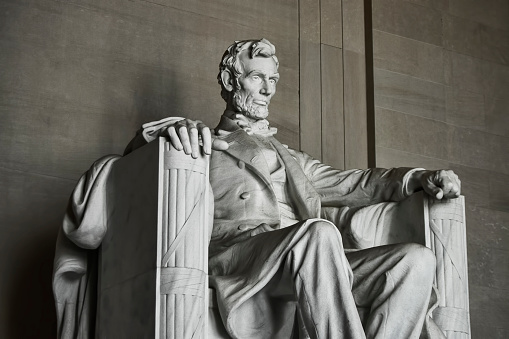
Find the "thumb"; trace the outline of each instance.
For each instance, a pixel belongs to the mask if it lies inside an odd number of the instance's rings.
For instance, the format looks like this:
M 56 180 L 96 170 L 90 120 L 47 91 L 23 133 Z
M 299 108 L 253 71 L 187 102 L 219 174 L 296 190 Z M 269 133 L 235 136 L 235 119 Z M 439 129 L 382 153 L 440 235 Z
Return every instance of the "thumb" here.
M 439 200 L 443 198 L 444 193 L 443 191 L 440 187 L 434 186 L 431 190 L 432 194 L 431 195 L 437 199 Z
M 216 138 L 213 138 L 212 141 L 212 146 L 211 144 L 212 149 L 219 151 L 221 151 L 225 150 L 229 148 L 229 144 L 224 140 Z

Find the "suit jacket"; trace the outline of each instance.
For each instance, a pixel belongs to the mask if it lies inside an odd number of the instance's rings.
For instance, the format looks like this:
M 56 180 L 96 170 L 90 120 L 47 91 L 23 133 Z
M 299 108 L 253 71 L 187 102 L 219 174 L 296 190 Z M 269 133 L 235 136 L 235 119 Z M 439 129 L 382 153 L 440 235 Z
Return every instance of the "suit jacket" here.
M 279 304 L 264 293 L 264 288 L 278 272 L 292 244 L 300 238 L 303 228 L 280 229 L 279 208 L 267 164 L 260 148 L 254 138 L 238 127 L 236 123 L 224 116 L 217 128 L 231 133 L 222 139 L 228 142 L 229 148 L 224 151 L 213 151 L 210 166 L 210 181 L 214 195 L 214 224 L 209 250 L 209 269 L 211 286 L 216 288 L 219 308 L 225 327 L 233 338 L 257 338 L 280 337 L 282 325 L 267 314 L 291 314 L 291 309 L 295 307 L 291 302 Z M 272 137 L 267 137 L 277 152 L 286 169 L 286 189 L 299 220 L 305 224 L 308 219 L 320 218 L 322 207 L 336 208 L 368 205 L 384 201 L 400 201 L 409 195 L 406 189 L 406 178 L 410 168 L 356 170 L 340 171 L 324 164 L 304 153 L 287 148 Z M 270 225 L 275 231 L 251 236 L 252 229 L 263 223 Z M 249 323 L 245 319 L 254 320 Z
M 228 142 L 229 148 L 225 151 L 213 151 L 210 166 L 210 180 L 215 199 L 214 226 L 209 252 L 211 256 L 235 243 L 235 238 L 243 239 L 242 234 L 263 223 L 270 225 L 275 229 L 279 228 L 280 219 L 279 210 L 267 163 L 253 136 L 248 135 L 231 120 L 223 116 L 217 128 L 232 133 L 222 139 Z M 409 172 L 410 168 L 354 170 L 340 171 L 324 164 L 304 153 L 290 149 L 272 137 L 267 137 L 276 150 L 286 169 L 288 193 L 299 220 L 321 217 L 321 207 L 345 207 L 364 206 L 387 201 L 399 201 L 407 197 L 405 175 Z

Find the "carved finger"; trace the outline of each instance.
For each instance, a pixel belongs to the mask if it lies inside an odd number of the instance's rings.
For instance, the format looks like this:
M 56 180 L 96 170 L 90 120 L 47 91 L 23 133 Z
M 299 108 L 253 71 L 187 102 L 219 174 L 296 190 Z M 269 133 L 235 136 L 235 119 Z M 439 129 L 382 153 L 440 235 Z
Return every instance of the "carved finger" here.
M 194 126 L 190 128 L 189 132 L 191 148 L 191 153 L 192 157 L 196 159 L 198 157 L 199 153 L 199 148 L 198 129 Z
M 192 152 L 189 135 L 188 133 L 188 129 L 186 126 L 182 126 L 178 128 L 178 133 L 185 153 L 189 155 L 189 154 L 193 153 Z
M 176 150 L 181 151 L 182 151 L 183 147 L 181 142 L 180 139 L 177 134 L 174 126 L 170 126 L 167 130 L 168 135 L 170 139 L 170 142 Z
M 202 140 L 204 153 L 210 155 L 211 153 L 212 144 L 211 133 L 209 128 L 203 124 L 198 124 L 198 127 L 201 137 Z

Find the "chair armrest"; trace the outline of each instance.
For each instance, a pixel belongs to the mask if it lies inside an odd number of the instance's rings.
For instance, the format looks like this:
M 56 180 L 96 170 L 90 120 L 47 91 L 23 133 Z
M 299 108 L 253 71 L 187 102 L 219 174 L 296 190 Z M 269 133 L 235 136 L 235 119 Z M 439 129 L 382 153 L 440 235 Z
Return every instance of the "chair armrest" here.
M 467 254 L 466 243 L 465 202 L 464 196 L 458 197 L 460 198 L 440 201 L 427 197 L 427 214 L 426 245 L 435 253 L 437 266 L 435 280 L 435 284 L 439 292 L 439 306 L 433 311 L 433 319 L 446 334 L 448 338 L 470 338 L 470 328 L 468 284 Z
M 465 200 L 463 195 L 456 199 L 444 200 L 436 200 L 420 191 L 400 203 L 388 203 L 383 216 L 379 220 L 383 223 L 380 237 L 375 245 L 381 245 L 405 242 L 415 242 L 427 246 L 435 253 L 437 267 L 434 281 L 439 293 L 438 307 L 433 311 L 433 319 L 449 338 L 470 338 L 467 256 L 466 245 Z

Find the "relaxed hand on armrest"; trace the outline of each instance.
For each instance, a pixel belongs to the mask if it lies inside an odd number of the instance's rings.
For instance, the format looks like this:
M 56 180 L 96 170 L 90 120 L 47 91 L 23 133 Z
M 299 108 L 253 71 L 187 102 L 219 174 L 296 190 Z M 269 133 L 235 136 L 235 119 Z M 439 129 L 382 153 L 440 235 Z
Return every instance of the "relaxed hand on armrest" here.
M 457 175 L 451 170 L 438 170 L 434 171 L 428 170 L 419 170 L 412 173 L 412 177 L 409 179 L 408 186 L 409 191 L 413 193 L 422 190 L 437 199 L 446 198 L 444 199 L 456 198 L 460 196 L 461 192 L 461 182 Z
M 197 158 L 199 153 L 199 146 L 202 146 L 204 153 L 210 155 L 212 149 L 219 150 L 224 150 L 228 149 L 228 142 L 215 138 L 208 127 L 204 123 L 199 120 L 184 119 L 168 127 L 167 131 L 171 144 L 178 150 L 183 150 L 186 154 L 190 155 L 194 158 Z

